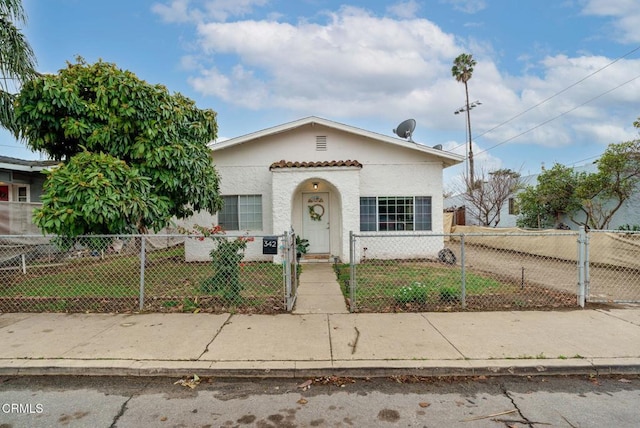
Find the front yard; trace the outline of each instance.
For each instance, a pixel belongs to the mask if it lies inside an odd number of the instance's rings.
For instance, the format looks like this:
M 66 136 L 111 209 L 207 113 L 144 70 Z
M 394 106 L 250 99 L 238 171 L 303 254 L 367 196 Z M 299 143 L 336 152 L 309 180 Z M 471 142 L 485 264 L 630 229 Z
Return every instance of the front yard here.
M 89 311 L 128 312 L 138 310 L 140 291 L 140 258 L 136 255 L 113 255 L 104 256 L 69 258 L 60 263 L 28 267 L 26 275 L 17 269 L 0 271 L 0 312 L 24 311 L 59 311 L 66 312 Z M 268 313 L 284 311 L 284 294 L 282 266 L 269 263 L 249 262 L 239 264 L 239 277 L 241 288 L 241 300 L 236 302 L 225 302 L 222 291 L 204 292 L 201 285 L 214 274 L 211 262 L 190 263 L 184 262 L 184 247 L 180 246 L 148 253 L 144 273 L 144 311 L 191 311 L 220 312 L 231 311 Z
M 369 260 L 364 263 L 357 264 L 355 269 L 356 275 L 355 303 L 357 312 L 398 312 L 480 310 L 535 309 L 551 309 L 576 306 L 576 295 L 539 286 L 521 283 L 513 279 L 467 269 L 465 273 L 465 296 L 463 309 L 462 288 L 462 271 L 460 266 L 452 266 L 430 260 Z M 349 264 L 336 265 L 336 273 L 346 298 L 351 298 L 349 284 Z

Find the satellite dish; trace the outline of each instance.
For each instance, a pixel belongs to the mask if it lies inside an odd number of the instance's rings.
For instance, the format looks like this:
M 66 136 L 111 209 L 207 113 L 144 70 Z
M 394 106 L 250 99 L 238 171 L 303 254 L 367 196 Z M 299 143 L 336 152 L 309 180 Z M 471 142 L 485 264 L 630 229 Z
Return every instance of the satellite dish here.
M 413 132 L 416 126 L 416 121 L 413 119 L 408 119 L 399 124 L 397 128 L 392 131 L 401 138 L 407 138 L 411 142 L 413 142 L 412 137 Z
M 438 144 L 432 147 L 437 150 L 442 150 L 442 146 L 443 148 L 442 144 Z

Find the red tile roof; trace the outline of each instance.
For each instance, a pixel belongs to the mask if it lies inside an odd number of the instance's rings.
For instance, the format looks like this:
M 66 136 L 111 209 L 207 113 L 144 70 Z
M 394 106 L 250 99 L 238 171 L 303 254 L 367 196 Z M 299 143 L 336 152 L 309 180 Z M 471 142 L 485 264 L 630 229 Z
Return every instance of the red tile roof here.
M 328 161 L 306 162 L 296 162 L 281 160 L 280 161 L 272 163 L 269 170 L 275 169 L 288 168 L 306 168 L 329 167 L 357 167 L 362 168 L 362 164 L 355 160 L 338 160 Z

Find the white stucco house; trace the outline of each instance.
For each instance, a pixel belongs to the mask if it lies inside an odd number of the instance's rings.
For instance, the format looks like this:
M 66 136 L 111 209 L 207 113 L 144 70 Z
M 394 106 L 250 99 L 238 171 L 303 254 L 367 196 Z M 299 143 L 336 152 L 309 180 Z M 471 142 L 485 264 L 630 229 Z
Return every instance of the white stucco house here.
M 229 235 L 234 232 L 261 235 L 278 235 L 293 229 L 299 235 L 309 240 L 308 253 L 349 260 L 349 232 L 367 232 L 405 234 L 425 231 L 440 235 L 443 231 L 443 169 L 462 162 L 461 156 L 407 140 L 376 133 L 317 117 L 307 117 L 302 119 L 209 145 L 215 167 L 220 176 L 220 187 L 225 203 L 224 208 L 213 217 L 199 213 L 190 220 L 201 225 L 220 224 Z M 207 252 L 186 249 L 192 259 L 207 257 Z

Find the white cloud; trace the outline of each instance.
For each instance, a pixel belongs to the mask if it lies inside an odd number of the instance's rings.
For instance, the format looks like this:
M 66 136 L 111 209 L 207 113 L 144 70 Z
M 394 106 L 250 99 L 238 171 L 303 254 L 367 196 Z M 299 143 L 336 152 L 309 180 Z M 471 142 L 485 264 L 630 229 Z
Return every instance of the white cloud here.
M 175 22 L 180 23 L 184 22 L 197 21 L 201 18 L 200 12 L 189 8 L 190 0 L 172 0 L 169 4 L 161 3 L 156 3 L 152 5 L 152 11 L 157 14 L 166 22 Z
M 219 21 L 224 21 L 233 16 L 245 16 L 252 13 L 255 6 L 256 7 L 263 6 L 268 3 L 268 0 L 209 0 L 205 2 L 204 7 L 207 17 Z
M 185 55 L 180 58 L 180 67 L 182 70 L 193 71 L 191 70 L 196 70 L 200 68 L 199 64 L 199 60 L 197 56 L 191 55 Z
M 487 7 L 485 0 L 441 0 L 442 2 L 450 4 L 454 6 L 454 9 L 461 11 L 465 13 L 473 14 L 485 9 Z
M 583 135 L 586 140 L 599 141 L 611 143 L 617 143 L 631 140 L 637 137 L 637 130 L 631 126 L 625 127 L 620 125 L 603 123 L 583 123 L 576 131 L 578 134 Z
M 415 18 L 420 8 L 420 6 L 418 2 L 414 0 L 407 0 L 409 1 L 399 2 L 387 7 L 387 12 L 399 18 L 407 19 L 411 18 Z
M 474 40 L 469 48 L 458 45 L 455 38 L 427 19 L 381 17 L 356 7 L 344 7 L 326 15 L 324 22 L 301 21 L 292 23 L 269 20 L 203 21 L 197 25 L 199 53 L 183 58 L 182 66 L 193 70 L 189 83 L 200 94 L 217 98 L 229 104 L 253 110 L 278 110 L 288 112 L 295 117 L 314 115 L 343 120 L 361 118 L 390 123 L 389 130 L 401 120 L 412 117 L 418 121 L 416 140 L 437 144 L 437 134 L 459 133 L 459 145 L 464 153 L 465 117 L 452 113 L 464 104 L 464 86 L 451 77 L 451 63 L 460 52 L 472 52 L 478 63 L 469 85 L 471 100 L 480 99 L 483 104 L 471 112 L 477 164 L 485 163 L 490 170 L 502 166 L 491 147 L 526 143 L 548 148 L 559 148 L 589 144 L 602 145 L 635 138 L 630 125 L 638 116 L 636 94 L 640 92 L 640 78 L 585 105 L 580 105 L 633 78 L 640 68 L 640 60 L 620 60 L 567 91 L 569 86 L 610 63 L 610 58 L 588 55 L 574 56 L 560 55 L 548 56 L 539 61 L 529 58 L 530 68 L 522 75 L 506 75 L 493 58 L 500 58 L 489 43 Z M 534 108 L 537 104 L 561 91 L 559 95 Z
M 425 110 L 425 104 L 431 103 L 435 109 L 438 80 L 447 77 L 452 59 L 459 51 L 454 42 L 454 37 L 443 32 L 431 22 L 423 19 L 401 20 L 377 17 L 361 9 L 347 7 L 329 15 L 325 24 L 302 22 L 295 24 L 266 21 L 243 21 L 224 23 L 211 22 L 199 26 L 200 44 L 207 54 L 234 60 L 255 77 L 252 81 L 230 79 L 235 88 L 222 97 L 226 102 L 237 103 L 237 94 L 259 92 L 260 96 L 242 97 L 243 103 L 248 98 L 252 99 L 254 108 L 274 107 L 334 116 L 339 113 L 349 116 L 375 115 L 384 110 L 398 118 L 399 111 Z M 191 81 L 199 83 L 198 90 L 204 90 L 203 79 L 212 73 L 205 73 Z M 217 92 L 212 87 L 207 93 Z
M 212 20 L 223 22 L 231 17 L 244 16 L 251 14 L 254 10 L 254 8 L 266 5 L 269 0 L 172 0 L 168 3 L 155 3 L 152 7 L 152 11 L 159 15 L 164 21 L 181 23 L 186 22 L 201 22 L 204 20 Z
M 640 28 L 640 9 L 637 0 L 588 0 L 582 12 L 586 15 L 591 15 L 607 17 L 611 17 L 615 33 L 610 36 L 613 38 L 619 38 L 619 41 L 625 43 L 636 43 L 640 41 L 640 31 L 637 30 Z

